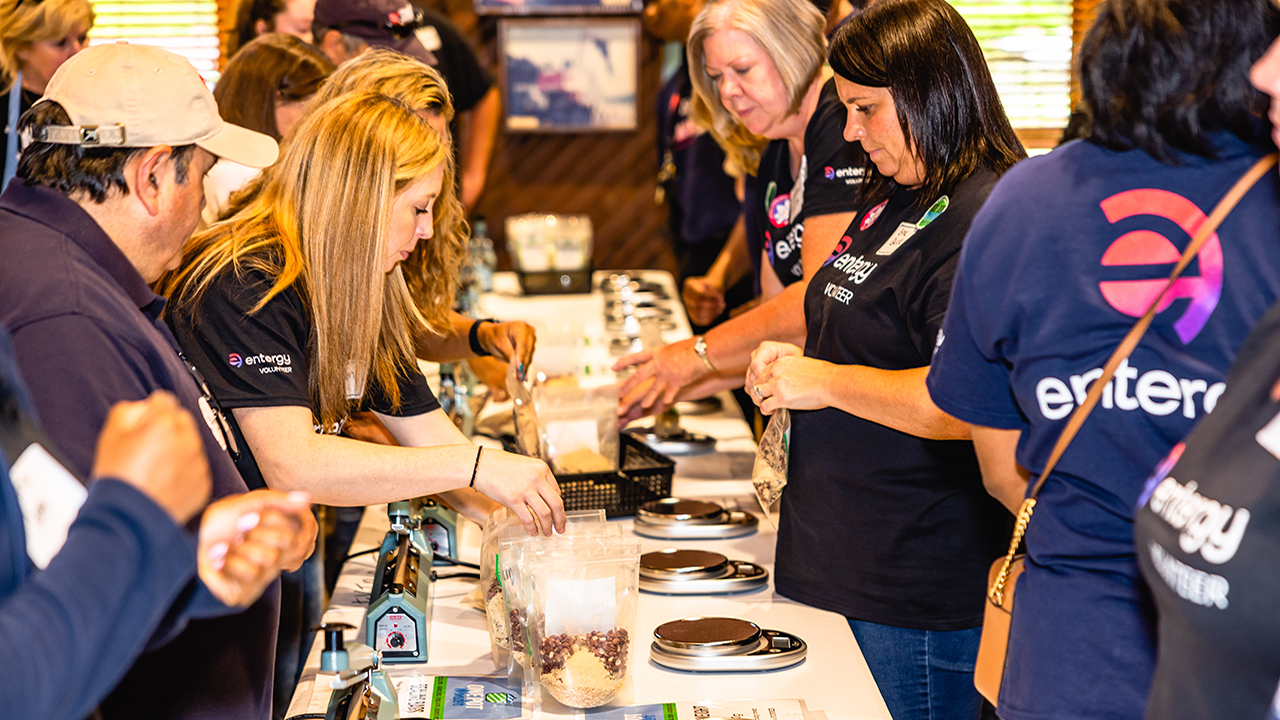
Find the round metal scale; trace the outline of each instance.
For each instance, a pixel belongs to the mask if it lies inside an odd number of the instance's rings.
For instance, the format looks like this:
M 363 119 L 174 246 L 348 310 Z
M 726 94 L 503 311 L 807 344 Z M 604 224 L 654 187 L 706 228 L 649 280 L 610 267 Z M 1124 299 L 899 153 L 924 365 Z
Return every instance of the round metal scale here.
M 668 456 L 681 456 L 698 455 L 714 452 L 716 445 L 716 439 L 710 436 L 691 432 L 682 428 L 677 428 L 673 431 L 662 432 L 652 428 L 644 428 L 626 431 L 655 451 Z
M 723 402 L 715 395 L 695 400 L 677 402 L 675 407 L 680 416 L 697 416 L 711 414 L 720 411 L 723 407 Z
M 658 282 L 641 279 L 632 275 L 622 274 L 613 274 L 601 280 L 600 289 L 606 294 L 620 294 L 626 291 L 654 293 L 666 297 L 667 293 L 665 286 Z
M 628 316 L 634 316 L 638 318 L 654 317 L 659 319 L 668 318 L 672 315 L 672 311 L 669 307 L 657 306 L 638 306 L 633 303 L 621 303 L 614 305 L 605 311 L 606 320 L 612 319 L 621 320 Z
M 767 587 L 769 574 L 766 569 L 750 562 L 731 560 L 719 553 L 697 550 L 668 549 L 644 554 L 640 559 L 639 587 L 642 591 L 670 595 L 701 595 L 743 593 Z
M 606 331 L 613 333 L 621 333 L 625 335 L 630 329 L 627 318 L 631 317 L 637 329 L 639 328 L 639 322 L 632 316 L 625 316 L 621 318 L 606 320 L 605 325 Z M 663 317 L 657 320 L 661 329 L 665 331 L 677 329 L 675 322 L 668 317 Z
M 743 672 L 775 670 L 791 666 L 803 660 L 807 654 L 807 644 L 797 636 L 780 631 L 764 629 L 752 622 L 735 618 L 717 617 L 697 617 L 667 622 L 655 629 L 650 658 L 656 663 L 673 669 L 697 672 Z
M 740 511 L 727 511 L 717 504 L 695 500 L 683 500 L 676 498 L 666 498 L 647 503 L 638 508 L 634 520 L 633 526 L 636 533 L 644 536 L 662 539 L 724 539 L 738 537 L 757 531 L 758 519 L 754 514 Z

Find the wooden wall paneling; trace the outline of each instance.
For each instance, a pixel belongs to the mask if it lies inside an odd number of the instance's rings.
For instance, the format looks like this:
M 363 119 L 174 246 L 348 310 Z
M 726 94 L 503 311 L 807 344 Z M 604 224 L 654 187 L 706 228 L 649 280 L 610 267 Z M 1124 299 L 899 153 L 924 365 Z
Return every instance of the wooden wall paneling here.
M 1071 91 L 1072 106 L 1075 107 L 1080 102 L 1080 90 L 1078 72 L 1078 61 L 1080 47 L 1087 32 L 1096 17 L 1098 6 L 1106 0 L 1072 0 L 1072 29 L 1073 53 Z
M 635 131 L 567 134 L 500 133 L 484 194 L 476 211 L 487 218 L 503 267 L 508 267 L 503 219 L 530 211 L 590 215 L 594 231 L 594 263 L 597 268 L 655 267 L 675 271 L 675 262 L 666 239 L 666 209 L 654 202 L 657 166 L 655 100 L 660 84 L 661 44 L 646 36 L 641 36 L 638 93 L 638 126 Z M 484 43 L 482 57 L 496 57 L 495 19 L 479 18 L 479 34 Z
M 240 0 L 217 0 L 217 10 L 220 56 L 218 66 L 220 70 L 224 70 L 229 59 L 229 50 L 231 38 L 233 33 L 236 13 Z

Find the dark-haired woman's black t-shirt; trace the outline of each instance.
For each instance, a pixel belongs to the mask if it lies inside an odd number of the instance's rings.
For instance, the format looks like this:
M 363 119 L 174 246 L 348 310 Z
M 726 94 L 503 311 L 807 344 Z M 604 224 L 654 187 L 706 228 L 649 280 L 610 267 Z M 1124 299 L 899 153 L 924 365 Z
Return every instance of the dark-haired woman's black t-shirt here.
M 1012 517 L 985 492 L 971 442 L 927 440 L 883 426 L 834 408 L 792 412 L 789 483 L 783 494 L 776 564 L 776 588 L 787 597 L 855 619 L 894 626 L 939 631 L 967 629 L 981 625 L 987 569 L 994 558 L 1004 553 Z M 898 189 L 888 199 L 859 214 L 810 284 L 804 301 L 808 331 L 804 355 L 839 364 L 901 370 L 928 366 L 947 305 L 961 245 L 973 217 L 998 179 L 991 171 L 978 170 L 947 196 L 929 199 L 924 209 L 915 204 L 921 191 Z
M 249 313 L 270 288 L 273 281 L 260 272 L 248 271 L 239 276 L 227 270 L 218 276 L 189 313 L 174 307 L 167 320 L 187 359 L 198 369 L 227 415 L 242 457 L 237 464 L 250 489 L 266 485 L 230 411 L 234 408 L 288 406 L 308 407 L 318 414 L 309 390 L 309 342 L 311 327 L 306 304 L 293 286 L 274 296 L 258 313 Z M 394 408 L 376 382 L 361 398 L 359 408 L 399 417 L 418 415 L 440 408 L 422 373 L 415 368 L 399 375 L 400 405 Z M 340 427 L 327 430 L 337 433 Z
M 1143 488 L 1134 529 L 1136 551 L 1142 575 L 1154 595 L 1158 612 L 1157 662 L 1146 713 L 1146 718 L 1181 719 L 1265 720 L 1277 717 L 1277 686 L 1280 682 L 1280 513 L 1280 401 L 1272 399 L 1280 376 L 1280 308 L 1277 304 L 1262 319 L 1241 348 L 1227 380 L 1227 389 L 1215 408 L 1165 460 Z
M 790 166 L 790 146 L 786 140 L 773 140 L 763 151 L 758 169 L 752 211 L 756 222 L 748 224 L 759 234 L 750 242 L 756 256 L 763 247 L 780 282 L 785 286 L 802 279 L 801 249 L 805 218 L 854 211 L 859 208 L 865 156 L 859 143 L 848 143 L 842 138 L 848 110 L 839 100 L 833 80 L 828 80 L 821 88 L 817 106 L 805 130 L 805 150 L 798 175 L 793 179 Z

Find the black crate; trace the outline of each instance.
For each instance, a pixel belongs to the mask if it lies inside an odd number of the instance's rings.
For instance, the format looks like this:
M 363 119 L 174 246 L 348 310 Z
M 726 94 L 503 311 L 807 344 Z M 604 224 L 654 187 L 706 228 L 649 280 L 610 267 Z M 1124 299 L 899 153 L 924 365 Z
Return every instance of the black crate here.
M 556 475 L 566 510 L 604 509 L 608 518 L 632 516 L 638 507 L 650 501 L 670 497 L 675 464 L 673 460 L 653 450 L 627 433 L 620 433 L 621 470 L 609 472 L 563 474 Z
M 589 267 L 581 270 L 569 271 L 545 271 L 529 272 L 517 271 L 518 279 L 524 295 L 591 293 L 592 289 L 592 271 Z

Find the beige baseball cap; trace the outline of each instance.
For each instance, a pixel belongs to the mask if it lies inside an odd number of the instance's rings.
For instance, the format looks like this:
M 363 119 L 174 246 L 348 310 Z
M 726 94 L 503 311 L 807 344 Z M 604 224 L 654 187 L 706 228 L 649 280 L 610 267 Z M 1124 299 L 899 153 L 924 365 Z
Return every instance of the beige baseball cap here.
M 194 67 L 184 57 L 159 48 L 120 42 L 87 48 L 62 64 L 48 83 L 40 102 L 53 101 L 64 107 L 74 125 L 33 128 L 35 141 L 91 147 L 140 147 L 196 145 L 217 156 L 258 169 L 274 164 L 279 152 L 275 139 L 222 120 L 215 99 Z

